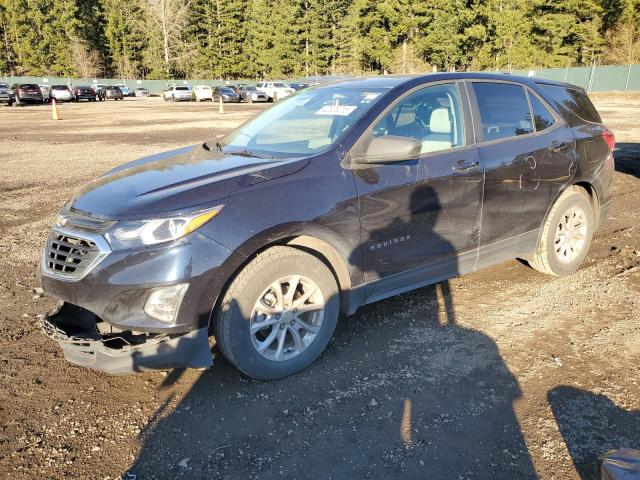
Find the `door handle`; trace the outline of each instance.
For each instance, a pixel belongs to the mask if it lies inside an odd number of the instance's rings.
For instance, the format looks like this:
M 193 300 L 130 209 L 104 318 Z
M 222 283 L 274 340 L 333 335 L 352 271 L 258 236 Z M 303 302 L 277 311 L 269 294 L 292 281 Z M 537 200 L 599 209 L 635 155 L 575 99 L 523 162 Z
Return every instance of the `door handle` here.
M 469 162 L 465 160 L 461 160 L 457 162 L 457 166 L 452 167 L 453 171 L 460 172 L 466 172 L 477 167 L 478 167 L 479 163 L 478 161 Z
M 549 148 L 552 152 L 556 153 L 561 151 L 569 146 L 569 142 L 563 141 L 554 140 Z

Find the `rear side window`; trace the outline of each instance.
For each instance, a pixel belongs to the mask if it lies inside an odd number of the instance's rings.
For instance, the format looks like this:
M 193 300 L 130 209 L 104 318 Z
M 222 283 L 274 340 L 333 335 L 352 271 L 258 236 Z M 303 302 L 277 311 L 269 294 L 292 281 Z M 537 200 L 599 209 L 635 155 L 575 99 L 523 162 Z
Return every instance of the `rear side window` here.
M 533 129 L 528 102 L 524 88 L 514 84 L 478 82 L 472 84 L 479 108 L 483 139 L 485 141 L 497 140 L 532 133 Z
M 545 105 L 534 95 L 530 92 L 529 97 L 530 101 L 534 119 L 535 128 L 537 132 L 547 129 L 555 123 L 555 118 L 549 111 Z
M 545 90 L 559 103 L 575 115 L 585 121 L 593 123 L 602 123 L 598 113 L 588 97 L 585 91 L 577 88 L 551 85 L 544 85 Z

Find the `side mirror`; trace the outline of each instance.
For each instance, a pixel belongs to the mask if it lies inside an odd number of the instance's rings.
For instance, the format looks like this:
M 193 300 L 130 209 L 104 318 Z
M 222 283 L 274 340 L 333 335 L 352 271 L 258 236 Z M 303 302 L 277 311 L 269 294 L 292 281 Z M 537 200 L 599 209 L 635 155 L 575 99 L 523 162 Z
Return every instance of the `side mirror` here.
M 361 155 L 354 158 L 355 163 L 362 164 L 380 164 L 409 161 L 418 159 L 421 152 L 422 144 L 419 140 L 412 138 L 399 136 L 387 135 L 385 136 L 375 137 L 370 141 L 366 151 Z

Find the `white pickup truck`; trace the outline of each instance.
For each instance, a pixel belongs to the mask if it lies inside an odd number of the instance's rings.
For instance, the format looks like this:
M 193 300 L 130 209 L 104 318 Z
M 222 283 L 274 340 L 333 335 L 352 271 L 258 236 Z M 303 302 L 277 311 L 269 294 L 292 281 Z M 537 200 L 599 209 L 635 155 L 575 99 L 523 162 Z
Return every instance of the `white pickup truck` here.
M 257 88 L 267 94 L 269 101 L 277 101 L 282 99 L 290 95 L 296 91 L 294 89 L 287 86 L 281 82 L 261 82 L 256 85 Z

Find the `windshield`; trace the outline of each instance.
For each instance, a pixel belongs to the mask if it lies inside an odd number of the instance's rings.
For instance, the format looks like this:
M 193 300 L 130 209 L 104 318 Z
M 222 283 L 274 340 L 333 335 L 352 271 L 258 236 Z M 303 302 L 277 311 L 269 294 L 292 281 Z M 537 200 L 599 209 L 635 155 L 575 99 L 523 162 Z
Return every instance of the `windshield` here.
M 188 91 L 189 89 L 189 87 L 175 87 L 175 90 L 178 91 Z
M 68 90 L 68 87 L 63 85 L 54 85 L 50 88 L 53 90 Z
M 277 88 L 283 88 L 285 87 L 284 83 L 273 83 L 273 86 Z
M 236 93 L 230 88 L 226 87 L 222 87 L 218 89 L 220 90 L 219 91 L 223 93 Z
M 249 154 L 257 156 L 283 158 L 321 153 L 332 145 L 361 117 L 378 101 L 386 90 L 382 89 L 373 89 L 349 88 L 336 86 L 303 91 L 284 100 L 234 131 L 223 140 L 221 146 L 224 152 Z

